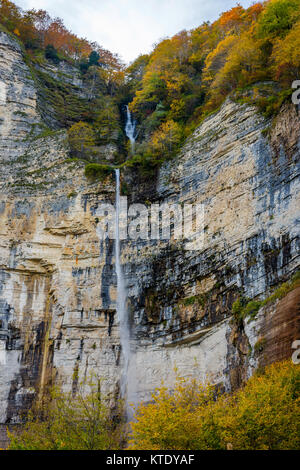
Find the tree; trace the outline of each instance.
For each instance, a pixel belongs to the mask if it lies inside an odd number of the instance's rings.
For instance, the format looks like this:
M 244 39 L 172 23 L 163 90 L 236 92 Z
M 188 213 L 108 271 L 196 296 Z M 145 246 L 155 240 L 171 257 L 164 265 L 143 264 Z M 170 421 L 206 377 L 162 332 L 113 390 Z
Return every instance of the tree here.
M 129 445 L 129 450 L 178 450 L 203 449 L 211 448 L 205 442 L 205 438 L 201 438 L 201 432 L 203 428 L 202 421 L 210 412 L 213 402 L 214 389 L 210 386 L 204 387 L 194 380 L 189 381 L 179 377 L 176 383 L 173 391 L 169 391 L 166 387 L 162 387 L 156 390 L 152 397 L 152 403 L 146 404 L 142 404 L 136 408 L 134 420 L 131 424 L 132 433 Z
M 99 65 L 100 56 L 97 51 L 92 51 L 89 56 L 89 66 L 98 65 Z
M 145 71 L 145 67 L 146 67 L 149 61 L 149 55 L 144 54 L 146 55 L 139 55 L 137 59 L 130 64 L 126 71 L 126 75 L 127 79 L 134 82 L 135 83 L 137 83 L 142 80 Z
M 86 59 L 82 59 L 79 64 L 80 70 L 84 75 L 88 70 L 89 68 L 89 64 L 88 61 Z
M 47 31 L 51 24 L 52 20 L 50 16 L 46 11 L 41 9 L 39 10 L 32 9 L 27 11 L 24 15 L 24 19 L 33 25 L 40 44 L 43 47 L 45 47 L 45 39 Z
M 166 85 L 163 79 L 155 72 L 147 71 L 143 78 L 143 82 L 142 89 L 137 91 L 134 99 L 131 105 L 132 111 L 137 112 L 140 110 L 150 111 L 154 111 L 158 103 L 165 99 L 167 93 L 166 90 Z
M 232 395 L 228 394 L 221 395 L 216 388 L 209 385 L 205 387 L 194 380 L 190 381 L 179 378 L 172 392 L 165 387 L 158 389 L 152 396 L 152 402 L 148 404 L 142 404 L 135 409 L 135 420 L 131 423 L 132 433 L 128 449 L 171 450 L 195 450 L 216 449 L 255 450 L 300 449 L 300 367 L 288 361 L 268 366 L 263 373 L 259 372 L 249 379 L 244 387 Z
M 243 23 L 244 19 L 245 10 L 244 9 L 239 3 L 236 7 L 234 7 L 230 10 L 222 14 L 219 20 L 219 22 L 222 28 L 226 30 L 233 30 L 238 33 L 240 29 L 240 25 Z
M 300 449 L 300 367 L 289 361 L 269 365 L 263 374 L 259 372 L 251 378 L 243 388 L 227 401 L 224 410 L 219 416 L 219 425 L 222 429 L 222 438 L 227 445 L 230 443 L 234 449 L 249 449 L 269 450 Z
M 163 156 L 167 155 L 169 158 L 176 149 L 180 142 L 181 138 L 181 129 L 178 123 L 177 123 L 172 120 L 169 120 L 163 123 L 162 123 L 160 127 L 156 130 L 152 136 L 151 141 L 151 147 L 155 153 L 163 157 Z
M 32 411 L 28 414 L 26 423 L 22 431 L 9 433 L 10 443 L 9 450 L 94 450 L 117 449 L 119 445 L 119 431 L 117 425 L 113 422 L 107 399 L 101 395 L 99 388 L 90 383 L 88 395 L 84 393 L 82 387 L 75 396 L 70 393 L 64 393 L 58 389 L 52 389 L 47 397 L 36 403 Z
M 55 64 L 59 64 L 60 60 L 59 55 L 58 57 L 57 51 L 52 44 L 48 44 L 45 49 L 45 57 L 49 60 L 50 60 Z
M 228 35 L 224 40 L 220 41 L 215 49 L 207 55 L 205 62 L 205 66 L 203 75 L 203 79 L 206 81 L 212 80 L 216 74 L 225 65 L 227 57 L 230 52 L 232 48 L 238 41 L 238 37 L 234 35 Z
M 268 69 L 263 67 L 263 55 L 261 50 L 259 47 L 259 42 L 245 32 L 241 37 L 239 41 L 235 42 L 231 48 L 223 67 L 218 72 L 215 76 L 214 80 L 211 82 L 209 91 L 210 101 L 207 102 L 207 107 L 212 109 L 221 104 L 224 98 L 231 92 L 239 86 L 243 87 L 251 83 L 267 78 Z M 205 73 L 209 73 L 208 69 Z
M 70 146 L 72 151 L 74 155 L 82 157 L 87 157 L 94 153 L 95 139 L 95 135 L 92 127 L 88 124 L 84 122 L 80 121 L 80 122 L 76 123 L 68 130 L 68 134 Z
M 113 99 L 108 96 L 97 99 L 97 110 L 94 115 L 95 125 L 95 132 L 99 141 L 102 142 L 108 142 L 117 139 L 120 126 L 120 118 L 118 109 Z
M 273 51 L 272 57 L 274 61 L 275 65 L 274 67 L 275 71 L 275 78 L 279 79 L 283 78 L 289 81 L 299 78 L 300 68 L 300 21 L 294 25 L 292 30 L 286 35 L 284 39 L 276 41 Z
M 300 7 L 299 0 L 273 0 L 268 3 L 265 10 L 259 19 L 258 26 L 258 33 L 260 37 L 264 38 L 269 37 L 284 36 L 287 32 L 300 17 Z
M 17 28 L 19 27 L 20 21 L 22 17 L 21 9 L 15 5 L 15 4 L 8 0 L 0 0 L 0 14 L 1 22 L 9 31 L 13 31 Z

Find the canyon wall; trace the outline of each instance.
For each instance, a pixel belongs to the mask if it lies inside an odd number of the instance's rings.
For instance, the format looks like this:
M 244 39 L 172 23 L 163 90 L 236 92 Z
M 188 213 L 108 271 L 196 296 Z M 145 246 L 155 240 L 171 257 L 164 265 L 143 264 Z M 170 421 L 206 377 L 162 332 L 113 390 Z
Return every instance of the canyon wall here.
M 274 122 L 266 120 L 254 107 L 236 103 L 228 99 L 219 111 L 207 118 L 187 141 L 178 156 L 165 164 L 151 181 L 140 181 L 135 173 L 124 173 L 131 203 L 167 202 L 181 204 L 199 201 L 204 205 L 203 247 L 188 251 L 185 240 L 123 240 L 121 259 L 128 289 L 128 305 L 134 353 L 129 376 L 135 378 L 133 391 L 137 400 L 149 399 L 150 393 L 163 381 L 171 387 L 177 374 L 215 382 L 226 391 L 240 386 L 260 365 L 291 357 L 293 340 L 300 339 L 299 324 L 300 288 L 295 288 L 284 297 L 260 308 L 255 318 L 238 322 L 232 315 L 232 303 L 242 296 L 248 299 L 264 299 L 282 282 L 290 279 L 299 266 L 299 159 L 300 125 L 297 109 L 291 104 L 285 104 Z M 38 86 L 19 44 L 4 32 L 0 32 L 0 423 L 19 423 L 21 414 L 48 385 L 54 382 L 75 393 L 83 380 L 94 374 L 101 382 L 102 390 L 113 398 L 118 396 L 122 362 L 116 306 L 116 277 L 114 267 L 114 241 L 99 238 L 100 206 L 102 202 L 115 202 L 115 182 L 110 176 L 104 181 L 88 181 L 84 175 L 84 162 L 70 158 L 66 132 L 62 130 L 45 131 L 43 123 L 48 110 L 42 104 Z M 73 82 L 82 94 L 80 79 L 75 76 Z

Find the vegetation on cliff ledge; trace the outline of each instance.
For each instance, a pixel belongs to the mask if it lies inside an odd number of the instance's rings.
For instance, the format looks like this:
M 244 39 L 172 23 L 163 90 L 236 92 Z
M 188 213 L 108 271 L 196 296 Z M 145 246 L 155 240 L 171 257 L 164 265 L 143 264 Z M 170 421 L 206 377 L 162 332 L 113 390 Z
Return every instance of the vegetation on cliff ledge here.
M 300 286 L 300 271 L 297 271 L 292 278 L 288 281 L 283 283 L 275 289 L 275 291 L 263 300 L 249 300 L 244 297 L 240 297 L 233 303 L 232 308 L 232 313 L 236 321 L 240 323 L 247 318 L 250 320 L 254 319 L 260 308 L 268 305 L 274 302 L 283 298 L 290 292 L 294 289 Z

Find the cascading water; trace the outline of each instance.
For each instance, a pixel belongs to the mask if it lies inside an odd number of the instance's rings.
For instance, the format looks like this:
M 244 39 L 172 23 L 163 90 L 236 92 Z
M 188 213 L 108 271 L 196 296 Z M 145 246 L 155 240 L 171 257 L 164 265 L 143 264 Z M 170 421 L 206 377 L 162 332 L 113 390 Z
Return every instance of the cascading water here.
M 115 250 L 115 264 L 117 279 L 117 311 L 120 327 L 120 341 L 123 360 L 123 365 L 120 383 L 121 392 L 121 396 L 125 399 L 127 415 L 130 415 L 129 400 L 131 400 L 131 393 L 133 382 L 129 376 L 129 371 L 131 351 L 130 342 L 130 332 L 126 302 L 127 298 L 125 281 L 120 260 L 120 183 L 120 169 L 115 169 L 116 181 L 116 227 Z
M 135 141 L 135 129 L 136 125 L 134 121 L 132 119 L 130 111 L 128 105 L 126 105 L 127 118 L 126 122 L 125 131 L 127 137 L 129 138 L 130 142 L 131 149 L 131 153 L 134 153 Z

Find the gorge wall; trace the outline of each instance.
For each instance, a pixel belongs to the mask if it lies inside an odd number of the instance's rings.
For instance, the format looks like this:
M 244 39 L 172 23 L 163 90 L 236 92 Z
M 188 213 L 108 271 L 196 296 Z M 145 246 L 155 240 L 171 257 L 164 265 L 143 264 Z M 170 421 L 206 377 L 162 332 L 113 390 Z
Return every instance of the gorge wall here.
M 202 202 L 204 206 L 204 247 L 200 250 L 187 251 L 183 241 L 123 240 L 121 258 L 128 289 L 128 309 L 130 317 L 134 358 L 131 366 L 134 370 L 138 399 L 147 399 L 162 379 L 171 387 L 176 374 L 212 381 L 227 390 L 237 388 L 259 366 L 292 356 L 291 344 L 299 337 L 300 287 L 295 288 L 283 298 L 261 308 L 253 321 L 237 322 L 232 315 L 232 303 L 240 297 L 264 299 L 282 282 L 290 279 L 299 266 L 299 160 L 300 126 L 298 109 L 286 103 L 273 124 L 258 114 L 256 108 L 227 99 L 219 111 L 205 120 L 187 141 L 177 158 L 162 165 L 156 180 L 149 184 L 151 202 Z M 99 207 L 102 202 L 115 202 L 115 182 L 110 176 L 103 182 L 89 182 L 84 175 L 84 162 L 70 159 L 65 130 L 45 132 L 43 126 L 47 109 L 41 105 L 37 84 L 17 42 L 0 31 L 0 423 L 17 423 L 20 415 L 49 383 L 55 381 L 75 393 L 81 381 L 93 374 L 100 378 L 102 390 L 114 397 L 118 395 L 122 359 L 116 310 L 116 277 L 114 267 L 114 244 L 112 240 L 99 240 Z M 132 187 L 131 201 L 145 203 L 144 186 L 136 183 L 136 175 L 127 172 L 125 176 L 128 187 Z M 79 79 L 74 77 L 79 93 L 83 93 Z

